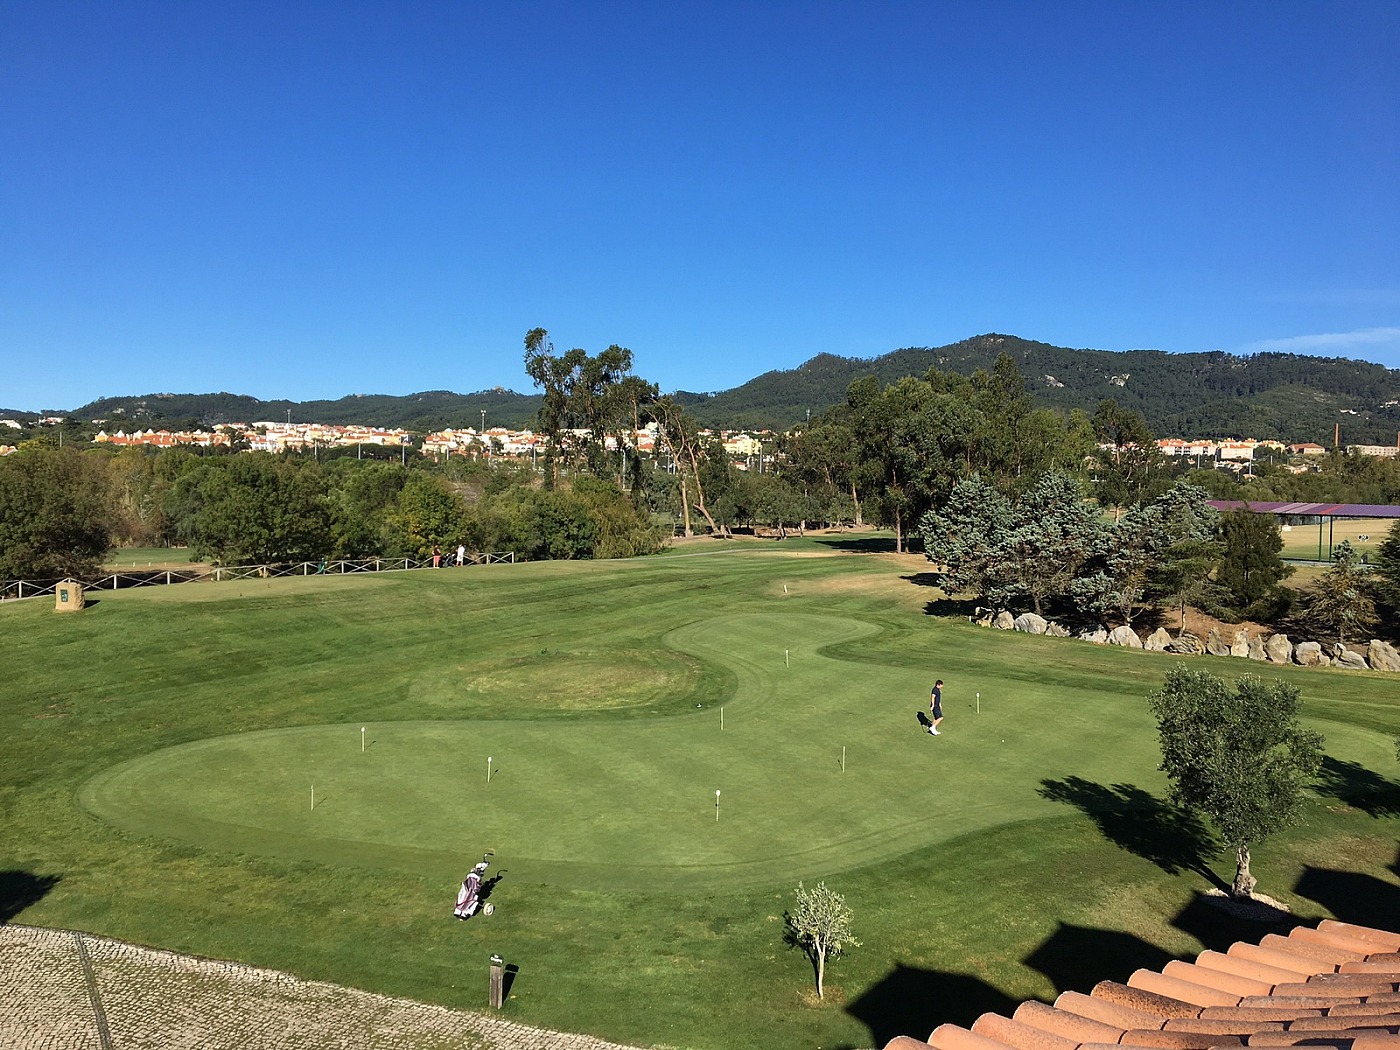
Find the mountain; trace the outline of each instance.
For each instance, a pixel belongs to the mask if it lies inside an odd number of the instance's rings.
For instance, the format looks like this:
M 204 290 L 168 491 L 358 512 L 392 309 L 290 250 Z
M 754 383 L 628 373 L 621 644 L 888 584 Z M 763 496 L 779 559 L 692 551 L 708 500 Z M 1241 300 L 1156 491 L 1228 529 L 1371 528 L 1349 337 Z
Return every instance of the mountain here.
M 1335 425 L 1340 424 L 1344 444 L 1394 444 L 1400 427 L 1400 371 L 1367 362 L 1276 353 L 1238 356 L 1220 352 L 1176 354 L 1150 350 L 1110 351 L 1065 348 L 1005 335 L 987 334 L 938 348 L 905 348 L 868 360 L 819 355 L 793 370 L 767 372 L 738 387 L 711 395 L 685 393 L 676 396 L 698 419 L 711 425 L 789 427 L 843 400 L 848 384 L 858 377 L 873 374 L 886 384 L 905 376 L 924 376 L 931 369 L 968 375 L 978 369 L 990 371 L 999 353 L 1012 357 L 1038 406 L 1093 411 L 1105 398 L 1141 412 L 1155 434 L 1188 437 L 1255 436 L 1332 444 Z
M 264 401 L 249 396 L 226 393 L 208 394 L 150 394 L 138 397 L 103 398 L 77 409 L 71 414 L 82 419 L 105 419 L 107 429 L 160 426 L 186 421 L 206 428 L 225 423 L 286 420 L 289 412 L 292 421 L 398 427 L 423 433 L 446 428 L 480 427 L 484 409 L 486 426 L 527 427 L 541 404 L 539 395 L 522 395 L 502 388 L 466 394 L 440 390 L 403 395 L 351 395 L 339 399 L 298 402 L 287 400 Z
M 704 426 L 784 430 L 843 401 L 850 382 L 873 373 L 885 384 L 935 369 L 969 375 L 979 369 L 990 371 L 998 354 L 1007 353 L 1018 366 L 1038 406 L 1093 412 L 1105 398 L 1141 412 L 1155 434 L 1188 437 L 1254 436 L 1331 444 L 1338 423 L 1344 444 L 1394 444 L 1400 428 L 1400 371 L 1361 361 L 1273 353 L 1239 356 L 1220 352 L 1173 354 L 1155 350 L 1111 351 L 1066 348 L 1007 335 L 987 334 L 938 348 L 903 348 L 869 360 L 820 353 L 794 369 L 770 371 L 730 390 L 709 394 L 681 391 L 673 395 Z M 285 419 L 341 424 L 359 423 L 420 431 L 480 426 L 483 409 L 487 426 L 529 427 L 541 398 L 499 388 L 467 394 L 438 390 L 401 396 L 361 395 L 313 402 L 265 401 L 235 394 L 158 394 L 100 399 L 72 412 L 77 419 L 105 419 L 107 429 Z

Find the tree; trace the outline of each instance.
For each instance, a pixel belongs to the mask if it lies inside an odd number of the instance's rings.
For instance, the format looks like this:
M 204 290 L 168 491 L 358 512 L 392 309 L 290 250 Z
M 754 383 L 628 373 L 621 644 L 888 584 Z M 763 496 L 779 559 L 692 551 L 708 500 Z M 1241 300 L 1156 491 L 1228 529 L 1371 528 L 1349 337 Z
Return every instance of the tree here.
M 25 444 L 18 452 L 0 459 L 0 578 L 46 579 L 90 575 L 98 569 L 110 543 L 110 521 L 106 493 L 107 481 L 100 462 L 76 450 L 38 447 Z
M 822 883 L 809 890 L 800 882 L 795 891 L 795 908 L 784 913 L 785 932 L 784 941 L 790 947 L 803 951 L 813 963 L 817 995 L 822 999 L 825 968 L 828 959 L 837 959 L 848 947 L 859 947 L 860 943 L 851 933 L 851 914 L 843 896 L 832 891 Z
M 1345 646 L 1349 634 L 1354 639 L 1362 632 L 1375 627 L 1379 622 L 1374 601 L 1369 593 L 1367 574 L 1359 567 L 1357 553 L 1348 540 L 1333 548 L 1331 566 L 1303 600 L 1304 615 L 1309 624 L 1324 634 L 1335 634 L 1339 643 Z
M 265 563 L 307 560 L 325 555 L 332 547 L 324 481 L 316 464 L 253 454 L 207 458 L 174 482 L 164 504 L 180 538 L 189 544 L 197 557 L 214 557 L 226 563 Z
M 1292 567 L 1285 565 L 1281 556 L 1283 541 L 1273 516 L 1244 509 L 1226 512 L 1221 518 L 1221 535 L 1223 547 L 1217 581 L 1228 593 L 1236 608 L 1245 611 L 1280 593 L 1280 582 L 1293 573 Z
M 1147 698 L 1158 723 L 1162 769 L 1172 782 L 1172 800 L 1203 814 L 1214 824 L 1225 844 L 1236 851 L 1236 871 L 1232 891 L 1236 896 L 1249 897 L 1256 883 L 1250 871 L 1250 848 L 1271 834 L 1298 822 L 1304 791 L 1320 767 L 1322 736 L 1299 726 L 1299 692 L 1296 686 L 1280 682 L 1267 683 L 1251 675 L 1241 677 L 1234 688 L 1208 672 L 1178 666 L 1167 673 L 1164 688 Z
M 974 593 L 1005 609 L 1019 598 L 1029 598 L 1035 613 L 1041 614 L 1047 601 L 1068 593 L 1098 542 L 1103 526 L 1097 506 L 1084 499 L 1075 480 L 1057 470 L 1042 474 L 1016 503 L 977 477 L 956 485 L 943 509 L 927 513 L 919 523 L 928 559 L 944 566 L 948 589 L 957 593 Z
M 1153 472 L 1161 457 L 1153 436 L 1141 413 L 1121 407 L 1112 398 L 1101 402 L 1091 421 L 1098 444 L 1095 469 L 1098 477 L 1097 496 L 1104 506 L 1125 507 L 1141 501 L 1151 481 Z
M 1379 544 L 1373 556 L 1373 587 L 1381 604 L 1392 617 L 1391 622 L 1400 617 L 1400 519 L 1389 529 L 1386 539 Z

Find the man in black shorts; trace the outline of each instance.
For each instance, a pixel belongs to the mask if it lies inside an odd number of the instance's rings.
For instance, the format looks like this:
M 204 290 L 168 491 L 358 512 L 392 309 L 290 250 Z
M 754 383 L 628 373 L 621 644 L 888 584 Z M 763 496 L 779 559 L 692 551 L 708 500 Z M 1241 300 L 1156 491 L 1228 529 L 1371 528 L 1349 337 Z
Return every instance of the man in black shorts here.
M 932 735 L 941 735 L 938 726 L 944 717 L 941 702 L 941 693 L 943 685 L 942 679 L 936 681 L 931 691 L 930 706 L 931 724 L 928 731 Z

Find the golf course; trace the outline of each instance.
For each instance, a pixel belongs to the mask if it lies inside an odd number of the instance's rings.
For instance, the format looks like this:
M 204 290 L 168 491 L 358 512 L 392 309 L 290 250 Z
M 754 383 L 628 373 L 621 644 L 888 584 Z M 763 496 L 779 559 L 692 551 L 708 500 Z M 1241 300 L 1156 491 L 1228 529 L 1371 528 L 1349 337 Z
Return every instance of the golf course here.
M 505 1014 L 526 1023 L 655 1047 L 866 1047 L 1001 1008 L 1268 932 L 1217 907 L 1204 895 L 1234 871 L 1199 820 L 1168 805 L 1148 696 L 1180 657 L 979 628 L 934 585 L 923 557 L 896 554 L 880 534 L 856 533 L 774 541 L 697 541 L 648 559 L 559 562 L 209 583 L 90 593 L 86 610 L 57 616 L 50 597 L 0 605 L 5 681 L 0 704 L 0 921 L 74 929 L 459 1008 L 485 1008 L 487 957 L 498 953 L 513 969 Z M 1304 723 L 1325 735 L 1326 762 L 1302 824 L 1254 847 L 1259 888 L 1307 920 L 1329 915 L 1394 928 L 1400 919 L 1396 845 L 1400 824 L 1400 676 L 1195 657 L 1194 667 L 1287 680 L 1302 690 Z M 783 914 L 799 881 L 844 894 L 861 944 L 828 966 L 825 1000 L 814 997 L 811 964 L 783 944 Z M 451 904 L 465 872 L 490 849 L 493 914 L 456 922 Z M 916 722 L 935 677 L 945 680 L 943 735 L 931 738 Z

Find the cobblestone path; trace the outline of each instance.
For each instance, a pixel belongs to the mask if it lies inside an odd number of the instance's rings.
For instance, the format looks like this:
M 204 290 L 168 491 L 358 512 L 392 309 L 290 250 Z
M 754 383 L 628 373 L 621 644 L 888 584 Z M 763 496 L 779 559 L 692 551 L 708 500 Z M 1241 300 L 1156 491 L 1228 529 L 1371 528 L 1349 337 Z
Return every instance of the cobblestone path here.
M 552 1032 L 506 1021 L 492 1015 L 447 1009 L 297 978 L 281 972 L 172 954 L 73 932 L 21 926 L 0 926 L 0 1047 L 11 1050 L 385 1050 L 630 1050 L 586 1036 Z

